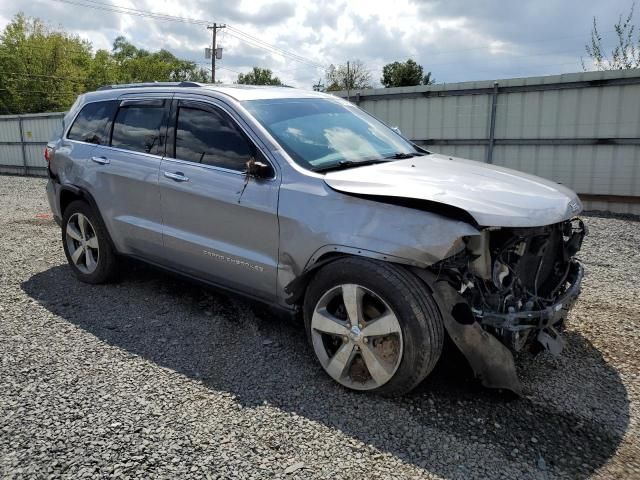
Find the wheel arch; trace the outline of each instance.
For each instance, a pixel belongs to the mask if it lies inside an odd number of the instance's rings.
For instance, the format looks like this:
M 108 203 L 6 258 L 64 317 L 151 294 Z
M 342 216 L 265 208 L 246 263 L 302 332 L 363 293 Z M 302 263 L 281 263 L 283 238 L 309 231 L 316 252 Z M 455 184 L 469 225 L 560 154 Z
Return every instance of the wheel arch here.
M 89 191 L 81 187 L 70 184 L 65 184 L 60 187 L 59 199 L 60 213 L 62 218 L 64 218 L 64 213 L 67 207 L 74 201 L 78 200 L 86 202 L 96 214 L 103 229 L 106 234 L 107 240 L 115 252 L 115 245 L 112 239 L 109 231 L 102 217 L 102 215 L 96 201 Z
M 388 254 L 355 247 L 351 247 L 342 245 L 327 245 L 316 250 L 308 261 L 300 275 L 285 286 L 285 293 L 289 294 L 285 302 L 290 305 L 301 305 L 308 286 L 314 276 L 319 272 L 322 267 L 339 259 L 347 257 L 358 257 L 377 260 L 385 262 L 394 263 L 410 267 L 421 267 L 422 265 L 415 261 L 408 259 Z

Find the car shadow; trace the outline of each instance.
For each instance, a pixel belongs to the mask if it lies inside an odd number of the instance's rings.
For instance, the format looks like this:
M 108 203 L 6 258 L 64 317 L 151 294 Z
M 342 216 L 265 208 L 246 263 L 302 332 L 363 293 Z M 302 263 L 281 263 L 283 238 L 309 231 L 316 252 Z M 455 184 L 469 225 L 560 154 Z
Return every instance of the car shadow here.
M 462 357 L 450 347 L 432 375 L 408 396 L 392 399 L 347 391 L 328 378 L 316 363 L 300 322 L 281 318 L 238 297 L 226 295 L 142 265 L 127 268 L 120 283 L 95 287 L 78 282 L 65 264 L 34 275 L 22 284 L 22 290 L 54 314 L 88 332 L 103 341 L 199 381 L 212 390 L 230 392 L 246 407 L 269 404 L 339 430 L 362 442 L 445 478 L 464 478 L 483 454 L 498 462 L 508 460 L 529 466 L 534 476 L 539 469 L 574 478 L 584 478 L 606 463 L 616 450 L 629 424 L 629 399 L 617 371 L 607 363 L 585 337 L 568 330 L 566 358 L 573 369 L 568 375 L 557 361 L 541 356 L 518 361 L 529 395 L 519 399 L 479 387 Z M 452 442 L 469 447 L 469 456 L 453 457 Z M 397 430 L 380 429 L 375 419 L 384 417 L 386 426 L 397 419 Z M 415 438 L 425 439 L 419 445 Z

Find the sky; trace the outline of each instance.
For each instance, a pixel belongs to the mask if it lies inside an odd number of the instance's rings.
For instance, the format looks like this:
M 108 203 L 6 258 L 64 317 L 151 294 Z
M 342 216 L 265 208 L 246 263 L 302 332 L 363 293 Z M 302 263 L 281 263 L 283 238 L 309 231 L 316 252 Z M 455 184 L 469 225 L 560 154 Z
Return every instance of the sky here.
M 206 22 L 224 23 L 229 27 L 218 32 L 218 46 L 223 47 L 223 57 L 216 70 L 217 79 L 232 83 L 240 72 L 245 72 L 256 66 L 268 68 L 285 83 L 295 87 L 309 89 L 320 80 L 324 84 L 324 71 L 329 64 L 342 64 L 349 60 L 361 60 L 372 73 L 374 86 L 380 86 L 381 69 L 386 63 L 413 59 L 431 72 L 437 83 L 447 83 L 555 74 L 582 71 L 580 58 L 585 56 L 584 45 L 589 42 L 593 16 L 597 18 L 604 46 L 612 47 L 616 40 L 613 27 L 619 16 L 628 13 L 633 0 L 472 0 L 317 0 L 313 1 L 277 0 L 41 0 L 3 0 L 0 4 L 0 30 L 19 12 L 38 17 L 56 28 L 61 28 L 90 41 L 95 49 L 110 49 L 114 39 L 121 34 L 139 47 L 154 50 L 165 48 L 177 56 L 210 66 L 204 55 L 204 49 L 211 44 L 211 31 L 206 28 Z M 123 8 L 185 18 L 192 21 L 175 21 L 121 13 Z M 635 23 L 640 26 L 640 10 Z

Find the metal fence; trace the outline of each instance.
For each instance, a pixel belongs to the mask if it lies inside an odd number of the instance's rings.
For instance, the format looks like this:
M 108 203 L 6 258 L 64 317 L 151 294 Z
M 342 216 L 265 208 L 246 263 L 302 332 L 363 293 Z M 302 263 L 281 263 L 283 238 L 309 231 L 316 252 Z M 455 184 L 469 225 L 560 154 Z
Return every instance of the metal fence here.
M 45 113 L 41 114 L 15 115 L 0 116 L 0 173 L 22 174 L 29 175 L 46 175 L 46 163 L 43 156 L 44 148 L 48 140 L 61 131 L 64 113 Z
M 349 99 L 390 125 L 399 127 L 406 137 L 435 151 L 504 166 L 545 177 L 564 184 L 578 192 L 588 208 L 640 214 L 640 70 L 595 72 L 441 85 L 350 91 Z M 347 97 L 347 92 L 338 92 L 338 96 Z
M 545 177 L 564 184 L 578 192 L 588 209 L 640 214 L 640 70 L 595 72 L 440 85 L 367 90 L 350 92 L 349 99 L 389 124 L 399 127 L 405 136 L 436 151 L 504 166 Z M 0 117 L 0 173 L 45 174 L 44 145 L 61 128 L 64 112 Z M 337 92 L 339 96 L 347 97 L 347 92 Z

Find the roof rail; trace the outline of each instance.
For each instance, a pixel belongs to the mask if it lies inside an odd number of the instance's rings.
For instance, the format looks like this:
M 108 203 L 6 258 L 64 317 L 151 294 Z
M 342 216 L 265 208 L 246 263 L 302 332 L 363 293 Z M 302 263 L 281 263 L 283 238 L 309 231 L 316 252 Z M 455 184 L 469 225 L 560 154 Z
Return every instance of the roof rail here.
M 101 87 L 97 89 L 98 91 L 115 89 L 136 88 L 159 87 L 200 87 L 204 85 L 198 82 L 186 81 L 182 81 L 180 82 L 154 82 L 138 83 L 122 84 L 106 85 Z

